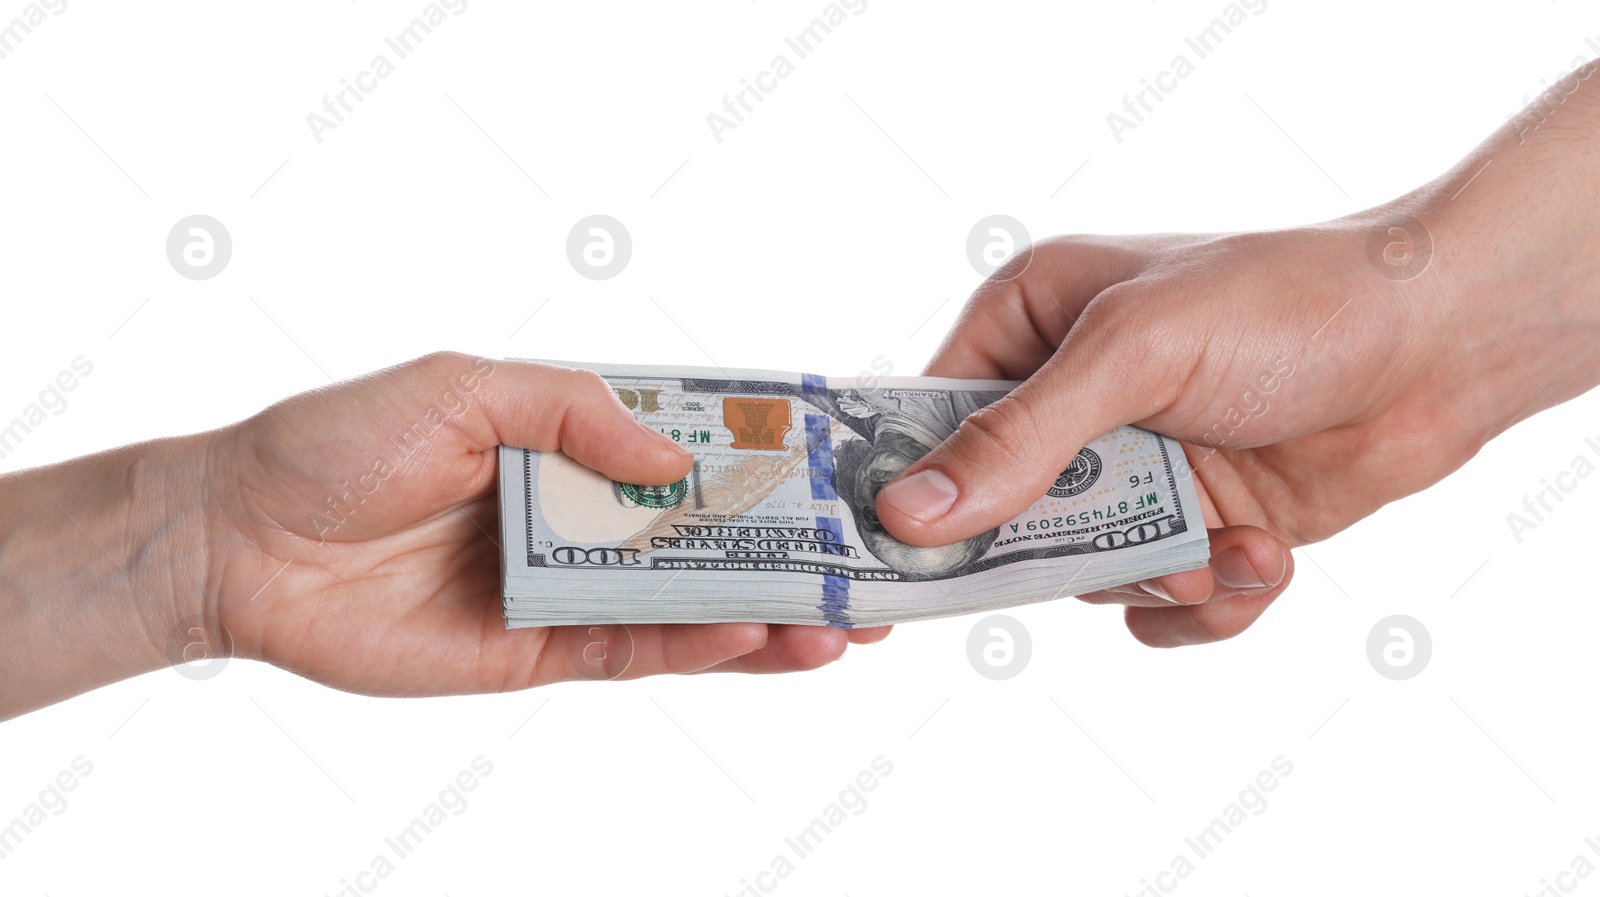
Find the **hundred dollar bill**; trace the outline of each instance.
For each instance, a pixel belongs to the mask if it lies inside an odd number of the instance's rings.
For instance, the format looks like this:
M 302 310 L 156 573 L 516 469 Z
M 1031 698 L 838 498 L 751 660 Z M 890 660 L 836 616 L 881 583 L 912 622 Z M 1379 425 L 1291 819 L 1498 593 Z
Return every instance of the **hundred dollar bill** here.
M 996 528 L 947 547 L 912 547 L 890 536 L 874 513 L 877 491 L 945 439 L 967 415 L 1005 395 L 1016 383 L 928 378 L 837 378 L 767 371 L 564 363 L 600 373 L 641 422 L 671 437 L 693 454 L 693 469 L 682 481 L 661 487 L 616 483 L 559 454 L 500 447 L 500 480 L 505 614 L 508 626 L 608 623 L 752 621 L 853 627 L 938 617 L 1073 595 L 1200 566 L 1209 558 L 1207 540 L 1186 458 L 1175 441 L 1134 427 L 1121 427 L 1083 447 L 1044 494 L 1020 515 Z

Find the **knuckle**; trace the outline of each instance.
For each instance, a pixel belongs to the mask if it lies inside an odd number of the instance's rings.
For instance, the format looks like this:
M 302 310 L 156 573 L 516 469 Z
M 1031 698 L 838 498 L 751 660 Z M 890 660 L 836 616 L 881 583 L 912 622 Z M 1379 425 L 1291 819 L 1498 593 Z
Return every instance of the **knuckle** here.
M 533 367 L 538 378 L 546 380 L 558 388 L 553 391 L 560 396 L 580 396 L 588 401 L 606 394 L 612 394 L 611 387 L 602 375 L 586 369 L 565 367 L 543 363 L 533 363 Z
M 1073 330 L 1076 345 L 1099 356 L 1102 363 L 1113 370 L 1130 371 L 1157 368 L 1157 359 L 1162 364 L 1174 364 L 1185 342 L 1177 339 L 1190 325 L 1175 327 L 1170 312 L 1160 301 L 1160 295 L 1148 286 L 1124 283 L 1111 287 L 1099 294 L 1080 316 Z M 1156 383 L 1150 386 L 1165 386 L 1170 384 Z
M 597 395 L 612 395 L 612 390 L 610 384 L 603 376 L 595 372 L 586 370 L 577 370 L 575 374 L 574 387 L 583 391 Z
M 419 357 L 403 366 L 399 369 L 415 376 L 414 388 L 432 389 L 435 384 L 453 382 L 460 372 L 470 367 L 472 363 L 468 356 L 463 353 L 454 351 L 435 351 Z
M 1045 306 L 1039 297 L 1052 293 L 1057 270 L 1098 252 L 1095 237 L 1081 235 L 1055 235 L 1021 248 L 979 285 L 972 296 L 971 304 L 991 307 L 995 310 L 1037 311 Z
M 998 281 L 1001 272 L 997 272 L 978 286 L 966 304 L 962 318 L 983 320 L 1001 324 L 1026 314 L 1027 306 L 1022 283 L 1015 279 Z
M 1144 329 L 1133 325 L 1138 323 L 1142 313 L 1148 308 L 1151 292 L 1149 287 L 1131 282 L 1122 282 L 1109 287 L 1099 293 L 1081 318 L 1080 327 L 1093 328 L 1102 333 L 1113 334 L 1137 334 Z
M 958 460 L 974 467 L 996 469 L 1001 472 L 1017 472 L 1026 468 L 1029 461 L 1038 457 L 1042 442 L 1037 418 L 1027 405 L 1014 397 L 1006 396 L 970 415 L 959 426 L 951 445 Z
M 458 368 L 468 363 L 468 356 L 461 352 L 448 350 L 439 350 L 427 354 L 417 359 L 416 363 L 423 368 L 431 371 Z
M 969 306 L 992 311 L 1017 307 L 1022 303 L 1022 287 L 1015 279 L 999 279 L 1012 262 L 1008 262 L 1001 269 L 978 285 L 969 301 Z
M 1005 283 L 1014 281 L 1022 276 L 1031 265 L 1037 248 L 1031 245 L 1020 248 L 986 279 L 986 284 Z

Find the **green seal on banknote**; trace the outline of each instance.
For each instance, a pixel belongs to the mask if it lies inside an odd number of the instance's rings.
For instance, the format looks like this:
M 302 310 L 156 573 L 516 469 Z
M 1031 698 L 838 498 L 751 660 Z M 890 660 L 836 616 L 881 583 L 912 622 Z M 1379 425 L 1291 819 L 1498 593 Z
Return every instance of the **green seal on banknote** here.
M 674 508 L 682 503 L 687 492 L 688 480 L 686 478 L 673 484 L 662 486 L 643 486 L 619 483 L 615 484 L 615 492 L 619 503 L 626 507 L 641 507 L 660 510 Z

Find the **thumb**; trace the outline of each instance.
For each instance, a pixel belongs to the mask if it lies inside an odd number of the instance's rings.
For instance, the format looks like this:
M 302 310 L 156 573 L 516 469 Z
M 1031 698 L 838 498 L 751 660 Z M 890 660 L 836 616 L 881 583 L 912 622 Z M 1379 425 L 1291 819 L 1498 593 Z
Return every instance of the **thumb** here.
M 1112 316 L 1089 307 L 1055 353 L 1033 376 L 1001 399 L 968 416 L 949 438 L 881 489 L 876 498 L 877 517 L 892 536 L 911 545 L 939 547 L 984 533 L 1015 517 L 1041 497 L 1087 443 L 1121 425 L 1145 419 L 1163 409 L 1177 380 L 1169 377 L 1162 384 L 1141 384 L 1146 371 L 1170 366 L 1154 364 L 1143 340 L 1121 335 L 1135 331 L 1109 323 Z M 1100 296 L 1096 306 L 1122 287 L 1115 287 Z
M 480 451 L 502 444 L 539 451 L 559 451 L 611 479 L 641 485 L 661 485 L 682 479 L 690 470 L 693 456 L 669 437 L 638 422 L 601 376 L 592 372 L 539 363 L 494 361 L 491 372 L 481 377 L 479 423 L 473 435 Z

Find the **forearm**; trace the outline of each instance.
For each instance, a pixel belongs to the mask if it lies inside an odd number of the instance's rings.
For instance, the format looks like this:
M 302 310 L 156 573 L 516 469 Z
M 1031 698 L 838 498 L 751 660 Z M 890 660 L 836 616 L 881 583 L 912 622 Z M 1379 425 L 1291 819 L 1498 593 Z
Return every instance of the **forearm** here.
M 0 631 L 0 719 L 9 718 L 95 688 L 168 665 L 182 657 L 181 620 L 201 616 L 205 543 L 203 517 L 205 436 L 155 441 L 0 477 L 0 617 L 7 623 Z
M 1557 84 L 1500 128 L 1448 173 L 1396 204 L 1426 223 L 1434 241 L 1433 269 L 1413 282 L 1414 288 L 1441 293 L 1442 313 L 1475 349 L 1460 374 L 1476 381 L 1479 394 L 1492 381 L 1501 397 L 1488 422 L 1495 433 L 1526 417 L 1578 395 L 1600 383 L 1600 211 L 1600 66 L 1592 62 Z

